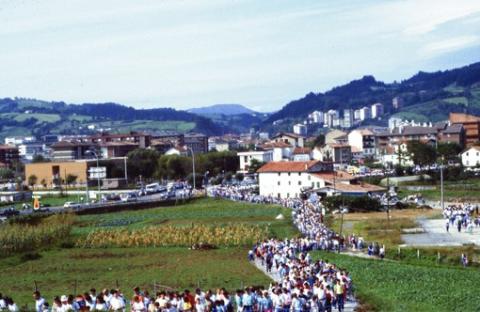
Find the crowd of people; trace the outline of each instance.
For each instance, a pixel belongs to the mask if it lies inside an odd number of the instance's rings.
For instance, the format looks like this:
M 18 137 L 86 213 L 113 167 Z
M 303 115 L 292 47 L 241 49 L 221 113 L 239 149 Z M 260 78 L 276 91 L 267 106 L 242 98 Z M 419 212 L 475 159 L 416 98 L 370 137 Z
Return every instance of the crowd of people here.
M 480 220 L 479 209 L 478 205 L 468 204 L 449 205 L 443 209 L 443 215 L 446 221 L 445 226 L 447 232 L 449 232 L 451 227 L 456 229 L 459 233 L 463 231 L 469 233 L 473 232 L 474 227 L 480 227 Z
M 331 311 L 334 306 L 339 311 L 343 311 L 347 296 L 352 294 L 352 283 L 347 271 L 340 269 L 334 264 L 321 260 L 313 261 L 308 252 L 316 248 L 311 238 L 299 238 L 288 240 L 279 240 L 271 239 L 255 245 L 249 254 L 249 261 L 259 261 L 268 273 L 277 276 L 276 280 L 263 295 L 269 303 L 267 311 L 286 311 L 297 312 L 310 311 L 318 312 Z M 316 237 L 319 233 L 311 233 Z M 257 309 L 256 311 L 266 311 Z

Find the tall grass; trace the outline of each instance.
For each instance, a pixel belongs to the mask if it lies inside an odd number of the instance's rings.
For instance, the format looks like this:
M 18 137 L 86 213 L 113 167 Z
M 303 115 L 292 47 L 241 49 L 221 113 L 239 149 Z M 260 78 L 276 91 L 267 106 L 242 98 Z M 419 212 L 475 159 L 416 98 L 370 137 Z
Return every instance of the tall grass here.
M 61 214 L 48 217 L 35 224 L 8 224 L 0 227 L 0 255 L 9 255 L 13 253 L 35 250 L 35 249 L 50 245 L 68 236 L 72 227 L 74 216 L 67 214 Z
M 187 227 L 163 226 L 151 226 L 133 230 L 124 229 L 96 230 L 90 232 L 84 239 L 80 239 L 77 243 L 78 247 L 94 248 L 117 247 L 151 247 L 174 246 L 191 246 L 195 244 L 209 244 L 217 246 L 250 246 L 260 240 L 268 238 L 270 229 L 257 226 L 250 226 L 242 224 L 223 226 L 209 226 L 200 224 Z

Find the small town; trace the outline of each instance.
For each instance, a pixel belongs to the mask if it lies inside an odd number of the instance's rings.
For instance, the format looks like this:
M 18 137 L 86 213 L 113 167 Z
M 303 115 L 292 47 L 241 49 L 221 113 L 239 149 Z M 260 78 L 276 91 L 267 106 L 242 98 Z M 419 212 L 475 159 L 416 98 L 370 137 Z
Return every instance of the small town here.
M 0 31 L 5 47 L 0 47 L 0 67 L 5 74 L 0 80 L 0 311 L 23 312 L 113 311 L 118 312 L 252 312 L 480 311 L 480 76 L 479 47 L 480 5 L 472 0 L 442 1 L 315 2 L 311 1 L 220 2 L 215 0 L 117 1 L 44 1 L 0 2 Z

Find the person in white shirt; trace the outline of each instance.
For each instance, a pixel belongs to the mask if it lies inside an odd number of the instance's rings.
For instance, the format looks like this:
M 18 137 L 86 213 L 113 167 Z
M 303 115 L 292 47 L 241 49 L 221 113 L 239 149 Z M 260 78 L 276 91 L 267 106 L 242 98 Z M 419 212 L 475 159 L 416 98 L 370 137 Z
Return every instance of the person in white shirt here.
M 118 290 L 115 290 L 111 299 L 110 300 L 110 310 L 117 312 L 121 312 L 125 310 L 126 304 L 125 306 L 125 301 L 123 297 L 121 297 L 120 292 L 119 294 Z
M 135 296 L 134 296 L 131 307 L 131 311 L 134 312 L 146 312 L 146 307 L 141 297 L 137 295 Z
M 38 312 L 42 312 L 42 308 L 45 302 L 45 299 L 41 297 L 41 295 L 39 291 L 35 291 L 33 294 L 33 297 L 35 301 L 35 311 Z
M 6 304 L 5 300 L 0 292 L 0 311 L 7 309 L 6 308 Z
M 6 305 L 9 312 L 17 312 L 19 311 L 18 307 L 15 302 L 14 302 L 12 298 L 8 297 L 6 297 L 5 300 Z

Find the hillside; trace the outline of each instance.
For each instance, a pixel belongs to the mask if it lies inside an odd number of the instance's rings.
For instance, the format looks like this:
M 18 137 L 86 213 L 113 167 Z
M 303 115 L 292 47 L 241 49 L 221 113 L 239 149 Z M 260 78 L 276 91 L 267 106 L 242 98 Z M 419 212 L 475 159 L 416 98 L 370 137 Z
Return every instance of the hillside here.
M 230 115 L 251 114 L 255 114 L 256 112 L 242 105 L 238 104 L 217 104 L 213 105 L 204 107 L 188 109 L 188 112 L 200 115 Z
M 397 83 L 385 83 L 377 80 L 372 76 L 366 76 L 330 90 L 324 93 L 310 93 L 300 99 L 292 101 L 277 112 L 271 115 L 263 124 L 263 128 L 272 130 L 272 122 L 283 119 L 282 127 L 287 127 L 297 120 L 304 118 L 314 110 L 325 111 L 332 109 L 342 110 L 348 108 L 357 109 L 378 102 L 384 103 L 386 115 L 396 115 L 406 118 L 420 121 L 429 120 L 435 121 L 447 119 L 449 112 L 466 112 L 480 115 L 480 62 L 459 68 L 431 73 L 420 72 L 412 77 Z M 392 105 L 392 100 L 395 96 L 401 98 L 403 105 L 401 109 L 395 110 Z
M 207 118 L 190 113 L 169 108 L 137 109 L 114 103 L 92 104 L 88 103 L 79 105 L 60 102 L 48 102 L 34 99 L 10 98 L 0 99 L 0 123 L 1 137 L 17 135 L 71 134 L 88 134 L 95 130 L 104 129 L 113 132 L 140 131 L 176 131 L 181 132 L 196 131 L 211 135 L 223 133 L 224 129 Z

